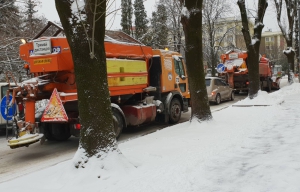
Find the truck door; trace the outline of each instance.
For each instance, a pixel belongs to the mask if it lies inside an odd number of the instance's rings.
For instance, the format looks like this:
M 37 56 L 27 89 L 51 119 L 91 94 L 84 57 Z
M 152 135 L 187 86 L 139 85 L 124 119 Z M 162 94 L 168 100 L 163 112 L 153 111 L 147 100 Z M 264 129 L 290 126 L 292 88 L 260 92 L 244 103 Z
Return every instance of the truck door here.
M 174 85 L 175 89 L 176 89 L 183 94 L 184 97 L 186 92 L 187 95 L 188 91 L 188 85 L 187 76 L 185 68 L 183 59 L 182 57 L 174 56 L 173 57 L 175 73 L 175 80 Z

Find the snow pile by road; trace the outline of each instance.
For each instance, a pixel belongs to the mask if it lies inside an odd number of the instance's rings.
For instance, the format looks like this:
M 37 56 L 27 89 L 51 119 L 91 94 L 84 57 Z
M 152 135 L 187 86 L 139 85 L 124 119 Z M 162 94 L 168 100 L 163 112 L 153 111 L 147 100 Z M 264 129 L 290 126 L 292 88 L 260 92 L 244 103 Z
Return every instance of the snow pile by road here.
M 251 99 L 248 97 L 241 101 L 235 103 L 234 106 L 238 105 L 241 106 L 249 106 L 253 105 L 258 106 L 267 106 L 279 104 L 283 102 L 284 100 L 285 99 L 280 96 L 278 97 L 272 97 L 271 95 L 264 91 L 259 91 L 258 94 L 258 96 L 253 99 Z
M 156 132 L 152 134 L 123 143 L 118 146 L 123 155 L 114 153 L 104 160 L 98 159 L 90 159 L 85 168 L 75 169 L 71 160 L 41 171 L 0 184 L 0 191 L 21 192 L 41 191 L 46 192 L 84 191 L 135 192 L 145 192 L 162 191 L 179 192 L 202 191 L 206 192 L 215 191 L 225 192 L 230 191 L 239 192 L 243 191 L 247 192 L 260 191 L 280 192 L 284 191 L 291 192 L 300 192 L 299 180 L 300 176 L 300 130 L 299 126 L 300 118 L 300 102 L 299 98 L 300 84 L 295 83 L 271 94 L 259 92 L 258 97 L 252 101 L 244 100 L 238 103 L 255 105 L 268 102 L 269 106 L 234 107 L 232 106 L 220 111 L 213 113 L 213 120 L 201 123 L 196 121 L 179 124 Z

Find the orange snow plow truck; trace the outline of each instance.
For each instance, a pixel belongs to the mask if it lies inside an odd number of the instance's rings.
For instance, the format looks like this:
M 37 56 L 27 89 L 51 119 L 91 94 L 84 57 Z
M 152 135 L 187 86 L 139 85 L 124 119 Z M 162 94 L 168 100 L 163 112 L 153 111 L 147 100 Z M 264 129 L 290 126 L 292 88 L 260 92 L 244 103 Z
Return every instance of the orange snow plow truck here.
M 247 59 L 248 55 L 247 52 L 238 50 L 232 50 L 220 56 L 223 63 L 218 65 L 217 70 L 220 76 L 224 78 L 225 80 L 235 91 L 237 93 L 241 91 L 248 91 L 249 80 L 248 75 L 248 66 Z M 265 90 L 269 92 L 273 89 L 279 89 L 279 84 L 280 78 L 272 77 L 272 66 L 270 60 L 262 55 L 259 62 L 259 68 L 260 82 L 261 90 Z
M 26 146 L 45 139 L 61 141 L 66 140 L 72 135 L 79 136 L 80 128 L 77 94 L 73 62 L 69 45 L 65 37 L 55 37 L 42 37 L 35 39 L 20 46 L 20 57 L 25 61 L 25 65 L 31 78 L 8 90 L 6 97 L 8 98 L 6 107 L 17 106 L 16 112 L 14 113 L 12 118 L 7 120 L 7 129 L 8 146 L 15 148 Z M 177 123 L 181 117 L 181 112 L 188 112 L 188 101 L 190 97 L 187 76 L 184 62 L 182 57 L 179 53 L 170 51 L 153 49 L 150 47 L 139 44 L 121 42 L 110 37 L 106 37 L 105 44 L 107 63 L 108 83 L 114 122 L 114 130 L 117 138 L 121 135 L 122 129 L 128 126 L 137 126 L 157 120 L 161 122 Z

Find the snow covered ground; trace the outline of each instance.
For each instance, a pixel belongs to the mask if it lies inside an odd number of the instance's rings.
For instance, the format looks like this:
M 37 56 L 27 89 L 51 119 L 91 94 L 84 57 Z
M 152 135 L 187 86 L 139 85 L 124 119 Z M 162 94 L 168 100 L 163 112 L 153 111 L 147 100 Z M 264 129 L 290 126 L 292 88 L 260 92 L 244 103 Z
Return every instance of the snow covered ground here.
M 230 192 L 300 192 L 300 164 L 300 83 L 295 83 L 289 86 L 284 86 L 280 90 L 270 94 L 260 91 L 257 98 L 253 100 L 245 99 L 223 110 L 213 113 L 213 120 L 201 123 L 195 121 L 182 123 L 130 141 L 120 144 L 119 148 L 123 155 L 110 154 L 105 160 L 92 159 L 86 164 L 86 168 L 75 169 L 72 160 L 67 161 L 37 172 L 0 184 L 0 191 L 21 192 L 41 191 L 46 192 L 64 192 L 68 191 L 107 192 L 183 192 Z M 268 106 L 258 106 L 263 104 Z

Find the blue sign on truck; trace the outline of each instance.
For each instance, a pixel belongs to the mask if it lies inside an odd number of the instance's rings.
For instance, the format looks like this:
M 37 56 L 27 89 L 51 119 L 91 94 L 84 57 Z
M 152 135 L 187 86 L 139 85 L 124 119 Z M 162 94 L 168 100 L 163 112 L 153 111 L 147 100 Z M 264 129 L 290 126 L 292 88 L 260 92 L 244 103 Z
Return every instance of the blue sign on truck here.
M 6 102 L 7 100 L 6 96 L 4 96 L 1 101 L 1 113 L 2 117 L 6 120 L 12 120 L 12 116 L 16 113 L 16 106 L 17 108 L 16 104 L 13 105 L 8 105 L 8 107 Z M 12 96 L 10 94 L 9 96 L 9 100 L 8 104 L 10 104 L 11 100 L 12 100 Z
M 221 63 L 217 65 L 217 72 L 220 73 L 224 72 L 225 71 L 225 67 L 224 64 Z

